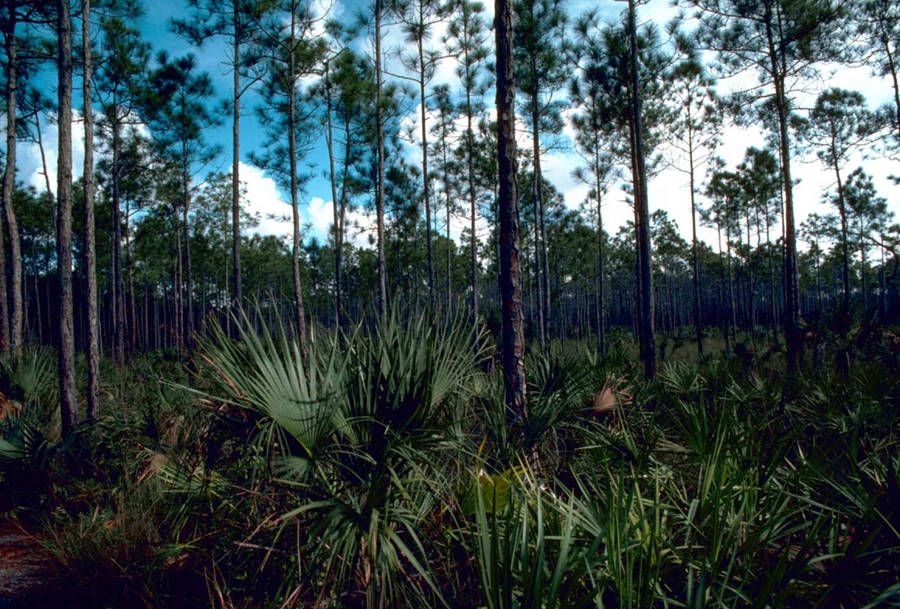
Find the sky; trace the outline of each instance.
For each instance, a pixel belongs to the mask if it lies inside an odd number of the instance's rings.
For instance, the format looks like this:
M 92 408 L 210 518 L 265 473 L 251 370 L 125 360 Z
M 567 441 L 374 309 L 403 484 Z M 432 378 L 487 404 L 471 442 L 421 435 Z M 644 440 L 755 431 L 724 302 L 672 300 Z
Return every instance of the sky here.
M 265 135 L 254 113 L 261 100 L 253 91 L 243 101 L 245 110 L 241 120 L 241 156 L 240 175 L 247 188 L 245 208 L 261 217 L 255 232 L 286 237 L 291 233 L 289 198 L 268 174 L 251 163 L 250 153 L 263 147 Z M 197 49 L 171 31 L 170 19 L 186 17 L 185 1 L 157 0 L 145 4 L 145 14 L 138 23 L 144 38 L 152 44 L 154 53 L 165 48 L 172 57 L 194 52 L 199 69 L 210 73 L 219 100 L 230 97 L 231 77 L 227 67 L 221 63 L 225 55 L 224 42 L 215 38 Z M 320 138 L 304 162 L 314 165 L 314 175 L 302 193 L 300 210 L 306 238 L 326 239 L 332 219 L 330 187 L 325 170 L 328 166 L 324 138 Z M 873 77 L 868 67 L 824 67 L 821 80 L 810 84 L 795 98 L 799 108 L 810 107 L 820 91 L 832 85 L 862 91 L 872 109 L 891 100 L 892 90 L 887 79 Z M 831 213 L 831 208 L 823 202 L 823 194 L 834 188 L 834 175 L 811 153 L 796 156 L 791 168 L 798 183 L 795 192 L 797 227 L 809 213 Z M 648 192 L 650 210 L 663 209 L 675 220 L 686 240 L 690 238 L 690 202 L 687 174 L 669 167 L 651 179 Z M 582 162 L 572 149 L 547 150 L 542 159 L 544 178 L 562 192 L 567 208 L 578 209 L 587 197 L 588 187 L 574 178 L 572 170 Z M 873 178 L 880 195 L 888 200 L 888 208 L 900 217 L 900 190 L 887 177 L 900 172 L 897 161 L 878 157 L 866 158 L 858 154 L 847 163 L 846 174 L 861 165 Z M 741 161 L 748 146 L 764 147 L 766 134 L 761 129 L 730 126 L 725 129 L 720 147 L 715 151 L 732 169 Z M 19 143 L 18 179 L 39 189 L 46 188 L 37 144 Z M 605 228 L 611 235 L 634 216 L 620 187 L 614 185 L 606 196 L 603 206 Z M 231 118 L 224 115 L 222 125 L 207 131 L 206 138 L 222 148 L 219 158 L 197 175 L 200 180 L 207 170 L 229 171 L 231 167 Z M 566 8 L 571 20 L 596 5 L 607 20 L 615 20 L 625 6 L 619 1 L 568 0 Z M 652 21 L 662 26 L 678 12 L 665 0 L 652 0 L 640 6 L 640 21 Z M 57 130 L 52 121 L 45 119 L 42 130 L 51 188 L 55 188 L 56 144 Z M 373 219 L 363 210 L 351 213 L 350 223 L 362 227 L 349 237 L 359 247 L 368 244 Z M 367 4 L 353 0 L 336 0 L 329 13 L 332 18 L 349 20 Z M 453 58 L 439 64 L 433 84 L 448 83 L 452 89 L 459 86 Z M 83 158 L 83 127 L 74 126 L 73 159 L 76 177 L 80 176 Z M 384 46 L 396 51 L 404 44 L 397 27 L 388 26 Z M 417 99 L 407 105 L 408 114 L 402 121 L 404 126 L 418 126 L 420 107 Z M 408 142 L 404 151 L 411 163 L 420 163 L 419 141 Z M 460 216 L 451 220 L 451 235 L 458 238 L 468 219 Z M 716 236 L 714 229 L 700 227 L 698 236 L 713 246 Z M 487 219 L 479 218 L 479 237 L 487 238 L 489 228 Z M 530 150 L 530 138 L 523 128 L 519 146 Z M 485 21 L 492 23 L 493 2 L 486 2 Z M 438 45 L 445 28 L 438 26 L 432 38 Z M 744 82 L 726 83 L 720 93 L 748 83 Z M 387 63 L 385 69 L 399 72 L 401 67 Z M 668 155 L 676 166 L 682 160 L 675 155 Z M 705 167 L 697 168 L 697 177 L 705 175 Z M 563 133 L 572 134 L 571 126 L 567 124 Z M 52 75 L 45 75 L 45 79 L 52 85 Z M 445 232 L 442 220 L 437 230 Z M 494 95 L 489 94 L 489 109 Z M 320 9 L 326 0 L 318 0 Z M 47 91 L 54 98 L 56 91 Z

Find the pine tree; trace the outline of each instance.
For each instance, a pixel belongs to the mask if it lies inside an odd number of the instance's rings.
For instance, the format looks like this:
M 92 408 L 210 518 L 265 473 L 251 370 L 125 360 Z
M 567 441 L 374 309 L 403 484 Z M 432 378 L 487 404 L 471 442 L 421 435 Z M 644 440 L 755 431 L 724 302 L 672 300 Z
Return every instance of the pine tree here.
M 218 124 L 220 119 L 210 111 L 208 104 L 213 93 L 212 84 L 208 73 L 197 73 L 195 57 L 191 54 L 172 59 L 164 51 L 157 56 L 158 67 L 150 74 L 149 85 L 144 101 L 144 114 L 154 136 L 154 141 L 160 152 L 177 165 L 180 184 L 181 212 L 181 234 L 183 238 L 183 256 L 184 290 L 183 295 L 184 309 L 183 340 L 189 356 L 193 353 L 194 331 L 194 298 L 190 232 L 190 211 L 193 187 L 190 179 L 217 155 L 218 151 L 204 139 L 204 131 Z
M 691 0 L 702 12 L 697 36 L 701 47 L 716 52 L 718 58 L 717 73 L 724 77 L 756 69 L 760 88 L 744 92 L 737 96 L 735 106 L 744 111 L 754 108 L 754 100 L 771 99 L 774 103 L 784 199 L 785 245 L 784 283 L 785 309 L 784 321 L 789 365 L 793 370 L 799 366 L 802 356 L 802 338 L 799 331 L 800 311 L 794 208 L 793 181 L 791 170 L 792 143 L 789 131 L 789 123 L 793 104 L 791 90 L 793 78 L 814 76 L 817 61 L 834 57 L 834 44 L 842 38 L 835 31 L 841 17 L 840 8 L 830 0 Z
M 188 0 L 192 14 L 186 19 L 172 21 L 175 30 L 189 39 L 194 45 L 202 46 L 209 38 L 220 37 L 226 40 L 230 53 L 223 63 L 230 69 L 233 81 L 231 101 L 232 127 L 232 220 L 232 295 L 235 307 L 240 310 L 243 305 L 240 254 L 241 232 L 240 215 L 240 130 L 241 104 L 243 97 L 262 77 L 261 64 L 255 46 L 259 44 L 261 29 L 257 25 L 274 3 L 270 0 Z
M 528 117 L 532 141 L 532 166 L 533 176 L 532 191 L 536 206 L 535 240 L 537 244 L 536 274 L 540 277 L 540 338 L 543 345 L 550 334 L 550 293 L 548 251 L 546 236 L 542 182 L 541 154 L 542 148 L 541 135 L 558 133 L 562 127 L 560 114 L 561 102 L 553 99 L 553 94 L 565 86 L 568 75 L 563 44 L 566 39 L 566 17 L 561 0 L 519 0 L 516 5 L 516 38 L 515 42 L 516 84 L 524 95 L 520 103 L 524 114 Z

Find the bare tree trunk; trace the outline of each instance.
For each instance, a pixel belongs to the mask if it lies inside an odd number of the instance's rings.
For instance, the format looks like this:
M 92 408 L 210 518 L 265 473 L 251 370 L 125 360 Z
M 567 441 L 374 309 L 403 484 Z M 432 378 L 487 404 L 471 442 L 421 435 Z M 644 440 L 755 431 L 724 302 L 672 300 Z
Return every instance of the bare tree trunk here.
M 513 14 L 510 0 L 495 0 L 495 19 L 497 70 L 496 100 L 498 123 L 498 200 L 500 232 L 500 285 L 502 328 L 502 352 L 507 416 L 515 428 L 520 426 L 527 417 L 524 326 L 519 258 L 519 237 L 518 198 L 516 176 L 517 165 L 515 131 L 515 93 L 513 59 Z
M 124 339 L 125 335 L 124 326 L 124 283 L 122 277 L 121 234 L 121 203 L 119 191 L 120 169 L 119 165 L 120 127 L 118 116 L 113 117 L 112 134 L 112 236 L 113 242 L 112 247 L 113 327 L 113 354 L 116 365 L 120 368 L 124 365 Z M 116 99 L 114 95 L 114 112 L 119 112 L 115 106 Z
M 241 237 L 240 230 L 240 179 L 239 175 L 240 157 L 240 104 L 241 100 L 240 61 L 239 2 L 233 2 L 233 34 L 234 38 L 233 49 L 233 126 L 232 201 L 232 252 L 233 308 L 234 312 L 241 312 L 243 303 L 242 294 L 242 282 L 240 256 Z
M 776 44 L 771 3 L 765 2 L 765 17 L 771 67 L 775 88 L 775 100 L 779 129 L 779 141 L 784 199 L 785 255 L 784 282 L 785 300 L 785 311 L 784 320 L 789 370 L 794 370 L 800 365 L 802 357 L 802 341 L 799 331 L 799 309 L 796 243 L 792 178 L 790 168 L 790 144 L 788 132 L 788 110 L 784 79 L 786 73 L 785 58 L 782 44 Z M 780 57 L 775 47 L 782 48 Z
M 194 327 L 192 267 L 190 241 L 189 215 L 191 200 L 189 177 L 187 163 L 187 151 L 184 146 L 182 154 L 183 164 L 182 171 L 184 204 L 182 221 L 184 233 L 184 262 L 185 284 L 184 300 L 185 304 L 184 335 L 184 341 L 189 359 L 193 354 L 193 341 Z
M 90 42 L 90 0 L 83 0 L 82 13 L 82 31 L 84 74 L 83 82 L 84 106 L 84 168 L 83 172 L 84 188 L 84 260 L 87 298 L 88 370 L 87 413 L 88 419 L 96 419 L 99 413 L 100 402 L 99 393 L 99 362 L 100 358 L 96 260 L 93 165 L 93 135 L 94 123 L 92 107 L 92 54 Z
M 300 276 L 299 256 L 300 242 L 300 227 L 298 203 L 298 183 L 296 149 L 296 95 L 295 91 L 296 75 L 294 39 L 296 12 L 292 11 L 290 62 L 289 82 L 291 89 L 289 93 L 289 115 L 288 119 L 289 135 L 289 155 L 292 219 L 293 230 L 292 241 L 292 274 L 295 305 L 295 319 L 297 324 L 298 340 L 304 360 L 307 356 L 306 345 L 306 325 Z
M 541 344 L 543 345 L 549 337 L 550 332 L 549 293 L 549 271 L 547 259 L 547 249 L 545 240 L 544 217 L 544 206 L 540 152 L 538 101 L 538 94 L 536 89 L 532 94 L 531 105 L 533 161 L 533 201 L 535 208 L 535 225 L 536 275 L 539 285 L 541 332 Z M 532 70 L 536 77 L 536 64 L 532 58 Z
M 692 239 L 691 247 L 692 263 L 693 303 L 693 318 L 697 343 L 698 355 L 703 356 L 703 343 L 702 318 L 700 291 L 700 279 L 696 215 L 695 184 L 693 148 L 693 131 L 689 120 L 688 125 L 688 138 L 689 172 L 691 207 Z
M 175 271 L 174 294 L 174 306 L 176 333 L 176 342 L 179 359 L 181 358 L 184 346 L 184 323 L 183 290 L 182 255 L 181 236 L 182 227 L 176 227 L 176 252 Z
M 640 347 L 646 377 L 650 378 L 655 375 L 656 367 L 653 321 L 652 278 L 650 254 L 649 213 L 647 193 L 647 183 L 642 140 L 641 111 L 639 88 L 635 0 L 629 0 L 629 29 L 630 33 L 632 106 L 634 129 L 633 141 L 639 186 L 635 191 L 635 202 L 639 222 L 637 227 L 638 247 L 640 251 L 639 264 L 639 295 L 641 304 L 640 311 Z
M 471 273 L 472 307 L 473 323 L 477 323 L 478 317 L 477 261 L 476 207 L 476 199 L 474 169 L 474 134 L 472 128 L 471 79 L 467 73 L 466 78 L 466 107 L 467 129 L 466 134 L 468 195 L 470 206 L 470 251 Z M 467 72 L 469 68 L 468 51 L 468 46 L 465 46 L 465 62 Z
M 423 36 L 419 35 L 417 39 L 419 62 L 419 80 L 421 107 L 421 134 L 422 144 L 423 194 L 426 216 L 426 241 L 429 281 L 429 300 L 431 312 L 435 311 L 435 277 L 433 257 L 430 185 L 428 167 L 428 153 L 426 104 L 425 87 L 425 70 L 423 42 Z M 420 21 L 425 22 L 421 13 L 422 7 L 421 1 L 419 5 L 420 13 Z
M 63 435 L 67 435 L 78 423 L 78 405 L 75 381 L 72 274 L 72 135 L 71 131 L 72 115 L 72 33 L 68 0 L 57 0 L 57 33 L 58 101 L 59 106 L 58 123 L 59 140 L 57 173 L 58 177 L 57 191 L 58 203 L 57 230 L 57 265 L 59 281 L 60 315 L 58 349 L 58 365 L 60 388 L 60 410 Z
M 6 107 L 6 155 L 2 191 L 2 210 L 11 207 L 15 184 L 16 154 L 16 88 L 17 84 L 16 67 L 16 42 L 15 37 L 16 15 L 15 10 L 11 10 L 6 23 L 5 43 L 7 58 Z M 7 263 L 3 237 L 4 213 L 0 213 L 0 346 L 5 354 L 10 348 L 10 327 L 7 280 Z
M 7 307 L 7 297 L 12 307 L 4 311 L 3 318 L 9 327 L 3 330 L 5 342 L 16 356 L 21 355 L 23 329 L 22 268 L 19 231 L 13 204 L 15 185 L 16 141 L 15 137 L 16 125 L 16 95 L 18 74 L 17 55 L 17 47 L 15 39 L 16 17 L 15 8 L 10 6 L 9 11 L 6 36 L 7 68 L 7 157 L 4 175 L 2 199 L 2 210 L 5 220 L 9 245 L 9 281 L 8 290 L 4 284 L 4 289 L 7 293 L 2 306 Z M 5 273 L 1 279 L 5 284 L 6 278 Z
M 386 314 L 387 304 L 387 289 L 385 252 L 384 241 L 384 125 L 382 95 L 382 80 L 381 35 L 381 24 L 383 7 L 382 0 L 375 0 L 375 57 L 376 89 L 376 125 L 377 153 L 377 178 L 375 194 L 376 203 L 377 243 L 377 261 L 378 305 L 379 313 L 382 317 Z
M 606 305 L 604 251 L 601 189 L 600 178 L 599 143 L 595 141 L 594 151 L 595 173 L 595 187 L 597 206 L 598 249 L 597 292 L 597 326 L 599 347 L 601 354 L 606 354 L 606 317 L 605 313 Z
M 134 288 L 130 236 L 130 204 L 126 200 L 125 229 L 125 261 L 127 276 L 126 306 L 128 311 L 128 332 L 126 345 L 126 349 L 129 359 L 133 358 L 135 352 L 136 338 L 136 322 Z
M 833 138 L 832 140 L 831 153 L 834 160 L 833 166 L 835 171 L 838 196 L 838 205 L 841 224 L 841 251 L 843 294 L 843 307 L 845 312 L 849 312 L 850 306 L 849 252 L 847 218 L 843 187 L 837 156 Z
M 326 62 L 324 75 L 326 102 L 326 142 L 328 151 L 330 184 L 332 196 L 333 218 L 333 227 L 335 254 L 334 314 L 335 326 L 339 328 L 342 326 L 341 279 L 341 251 L 342 246 L 341 239 L 341 225 L 340 202 L 338 198 L 335 173 L 332 119 L 332 108 L 331 85 L 329 77 L 329 62 Z

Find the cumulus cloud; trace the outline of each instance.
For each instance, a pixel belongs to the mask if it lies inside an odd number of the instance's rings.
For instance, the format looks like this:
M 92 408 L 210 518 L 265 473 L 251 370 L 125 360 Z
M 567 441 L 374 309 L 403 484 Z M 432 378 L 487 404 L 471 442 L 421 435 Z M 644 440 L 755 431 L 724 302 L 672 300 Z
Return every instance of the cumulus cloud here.
M 292 234 L 291 211 L 289 203 L 283 199 L 274 179 L 265 175 L 264 171 L 258 167 L 239 162 L 240 180 L 246 187 L 245 206 L 245 211 L 259 218 L 259 224 L 252 232 L 262 235 L 272 235 L 284 239 L 288 238 Z
M 59 130 L 54 116 L 49 120 L 44 116 L 41 123 L 41 136 L 47 167 L 47 175 L 45 179 L 40 146 L 35 142 L 24 142 L 20 141 L 17 145 L 17 179 L 28 186 L 32 186 L 39 191 L 46 191 L 46 185 L 48 178 L 51 191 L 55 196 L 57 187 L 58 139 Z M 84 153 L 84 130 L 82 116 L 80 112 L 73 110 L 72 131 L 72 152 L 73 176 L 76 180 L 83 175 Z

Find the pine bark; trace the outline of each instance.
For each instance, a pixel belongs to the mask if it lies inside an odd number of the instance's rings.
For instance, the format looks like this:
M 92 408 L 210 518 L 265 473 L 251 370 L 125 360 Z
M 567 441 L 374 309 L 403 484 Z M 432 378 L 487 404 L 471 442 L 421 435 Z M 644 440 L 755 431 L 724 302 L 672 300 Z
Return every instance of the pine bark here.
M 520 270 L 518 195 L 516 177 L 517 168 L 515 130 L 515 92 L 513 62 L 513 12 L 510 0 L 495 0 L 495 16 L 497 81 L 496 98 L 498 125 L 498 201 L 500 232 L 500 270 L 499 283 L 501 298 L 502 333 L 501 340 L 507 414 L 514 427 L 521 425 L 527 416 L 524 326 Z
M 376 84 L 376 133 L 377 179 L 375 193 L 377 234 L 377 263 L 378 305 L 379 315 L 384 317 L 387 309 L 387 287 L 384 239 L 384 125 L 382 91 L 382 81 L 381 32 L 383 5 L 381 0 L 375 0 L 375 62 Z
M 240 227 L 240 179 L 239 175 L 240 147 L 240 104 L 241 100 L 240 61 L 239 2 L 233 2 L 233 34 L 234 38 L 233 47 L 234 58 L 233 75 L 233 126 L 232 201 L 232 253 L 233 309 L 236 313 L 241 311 L 243 299 L 242 292 L 242 281 L 240 255 L 241 238 Z
M 68 0 L 57 0 L 57 31 L 58 112 L 58 125 L 59 143 L 58 147 L 57 188 L 58 207 L 57 222 L 57 260 L 60 306 L 60 320 L 58 328 L 58 368 L 60 388 L 60 410 L 63 435 L 69 434 L 78 423 L 78 406 L 75 382 L 72 272 L 72 73 L 72 30 Z
M 632 93 L 631 97 L 633 120 L 633 142 L 637 181 L 635 191 L 635 201 L 638 223 L 637 230 L 639 257 L 639 271 L 638 275 L 640 307 L 639 327 L 641 356 L 644 366 L 645 375 L 650 378 L 656 374 L 656 356 L 654 344 L 652 280 L 650 258 L 649 209 L 648 205 L 646 172 L 643 149 L 640 99 L 639 88 L 635 0 L 629 0 L 629 22 L 631 57 L 631 83 Z
M 8 317 L 8 344 L 15 356 L 21 355 L 23 335 L 22 261 L 19 230 L 13 204 L 15 184 L 16 142 L 15 138 L 16 124 L 16 95 L 18 74 L 17 55 L 17 47 L 15 38 L 16 18 L 15 6 L 10 6 L 6 36 L 7 68 L 7 156 L 3 182 L 2 211 L 5 221 L 9 246 L 9 258 L 8 262 L 9 280 L 7 295 L 10 306 L 3 316 L 5 321 Z M 7 299 L 4 297 L 4 307 L 7 307 Z
M 288 122 L 290 183 L 293 233 L 292 238 L 292 275 L 295 306 L 295 319 L 297 326 L 299 344 L 304 359 L 306 359 L 306 325 L 303 301 L 299 259 L 300 239 L 300 227 L 298 203 L 298 186 L 296 136 L 296 94 L 295 90 L 296 78 L 296 53 L 293 36 L 296 30 L 295 24 L 296 12 L 292 11 L 290 60 L 289 67 L 289 110 Z
M 90 24 L 91 9 L 90 0 L 83 0 L 82 15 L 83 68 L 84 120 L 84 168 L 83 172 L 84 188 L 84 236 L 83 259 L 86 281 L 88 361 L 87 414 L 89 419 L 96 419 L 99 413 L 100 404 L 99 385 L 99 367 L 100 355 L 97 287 L 93 165 L 93 138 L 94 122 L 92 106 L 92 54 L 90 42 Z

